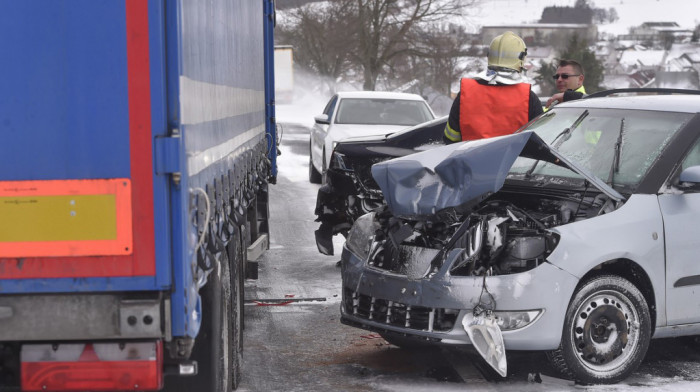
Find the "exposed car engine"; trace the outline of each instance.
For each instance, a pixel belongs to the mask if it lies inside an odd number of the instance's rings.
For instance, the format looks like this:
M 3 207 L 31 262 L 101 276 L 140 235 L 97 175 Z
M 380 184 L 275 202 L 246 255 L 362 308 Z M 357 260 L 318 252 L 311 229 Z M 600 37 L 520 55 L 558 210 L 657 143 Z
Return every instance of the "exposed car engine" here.
M 549 229 L 609 212 L 619 207 L 604 194 L 592 192 L 588 195 L 560 190 L 537 193 L 505 188 L 465 213 L 461 213 L 456 209 L 441 212 L 430 219 L 411 220 L 394 217 L 387 208 L 377 209 L 377 218 L 380 228 L 375 234 L 375 244 L 369 258 L 370 266 L 398 273 L 406 273 L 417 258 L 430 258 L 430 268 L 425 271 L 426 276 L 436 272 L 441 268 L 450 252 L 459 251 L 459 256 L 450 267 L 450 274 L 460 276 L 503 275 L 527 271 L 541 264 L 557 245 L 558 235 Z M 420 248 L 433 249 L 431 253 Z

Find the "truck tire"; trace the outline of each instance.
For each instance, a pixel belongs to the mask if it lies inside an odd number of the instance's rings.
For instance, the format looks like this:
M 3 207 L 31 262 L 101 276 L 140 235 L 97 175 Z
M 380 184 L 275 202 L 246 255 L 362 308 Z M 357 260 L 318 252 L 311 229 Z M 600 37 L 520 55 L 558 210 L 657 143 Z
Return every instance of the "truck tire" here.
M 240 378 L 241 353 L 239 340 L 240 326 L 240 317 L 238 305 L 240 298 L 239 278 L 237 272 L 239 268 L 232 270 L 231 266 L 236 266 L 235 260 L 230 263 L 226 252 L 222 252 L 218 272 L 215 268 L 209 275 L 207 284 L 201 289 L 202 305 L 202 322 L 199 333 L 196 339 L 191 358 L 198 362 L 198 372 L 196 376 L 171 379 L 165 389 L 169 392 L 189 392 L 193 391 L 212 392 L 231 391 L 237 388 Z
M 246 226 L 244 225 L 238 227 L 238 235 L 235 235 L 231 240 L 228 246 L 229 257 L 231 260 L 235 260 L 237 271 L 239 301 L 238 302 L 238 311 L 240 319 L 239 336 L 238 340 L 241 352 L 243 349 L 243 331 L 245 328 L 244 307 L 245 289 L 244 285 L 246 277 L 247 249 L 247 233 Z
M 237 388 L 241 378 L 241 372 L 240 367 L 242 363 L 243 343 L 244 317 L 244 284 L 245 280 L 244 269 L 247 257 L 247 250 L 241 247 L 237 258 L 230 258 L 231 271 L 236 271 L 231 276 L 232 296 L 233 300 L 231 305 L 235 316 L 233 319 L 234 325 L 233 333 L 235 346 L 234 351 L 235 362 L 233 362 L 233 389 Z M 241 243 L 239 238 L 239 244 Z
M 548 358 L 554 367 L 566 377 L 584 384 L 605 384 L 616 383 L 628 377 L 639 365 L 645 356 L 651 336 L 651 319 L 647 302 L 639 289 L 626 279 L 613 275 L 604 275 L 589 280 L 579 287 L 569 305 L 565 319 L 561 344 L 558 349 L 547 353 Z
M 267 234 L 269 239 L 269 200 L 268 185 L 264 184 L 261 188 L 256 197 L 257 208 L 256 208 L 258 231 L 258 235 Z M 269 249 L 269 242 L 266 249 Z

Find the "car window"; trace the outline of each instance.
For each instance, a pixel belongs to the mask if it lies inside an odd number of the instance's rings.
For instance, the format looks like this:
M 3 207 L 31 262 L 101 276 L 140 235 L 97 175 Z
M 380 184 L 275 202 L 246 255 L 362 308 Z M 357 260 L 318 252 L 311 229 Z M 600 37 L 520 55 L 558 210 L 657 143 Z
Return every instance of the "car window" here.
M 553 146 L 566 157 L 574 161 L 607 183 L 633 188 L 638 184 L 677 131 L 687 123 L 692 115 L 683 113 L 634 110 L 567 108 L 562 108 L 550 112 L 532 122 L 527 128 L 533 130 L 549 144 Z M 550 176 L 578 178 L 576 174 L 562 167 L 543 162 L 538 164 L 530 173 Z M 526 158 L 519 158 L 511 171 L 522 173 L 532 169 L 534 162 Z M 619 140 L 620 150 L 617 158 L 615 151 Z
M 338 99 L 337 95 L 335 95 L 329 101 L 324 109 L 323 114 L 329 115 L 328 116 L 328 118 L 331 119 Z
M 689 167 L 694 166 L 700 165 L 700 139 L 694 145 L 684 159 L 682 163 L 682 170 L 683 170 Z
M 370 124 L 393 125 L 404 125 L 409 126 L 419 124 L 433 119 L 433 115 L 424 101 L 385 99 L 347 98 L 340 100 L 338 107 L 338 112 L 334 123 L 341 124 Z

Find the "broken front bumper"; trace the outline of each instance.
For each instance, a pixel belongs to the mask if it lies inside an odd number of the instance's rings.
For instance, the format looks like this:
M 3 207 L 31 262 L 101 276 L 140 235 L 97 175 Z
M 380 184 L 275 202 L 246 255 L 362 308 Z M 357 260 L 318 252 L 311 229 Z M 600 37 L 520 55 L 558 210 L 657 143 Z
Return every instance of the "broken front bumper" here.
M 346 324 L 378 332 L 392 332 L 419 339 L 445 344 L 471 344 L 462 324 L 465 315 L 472 313 L 475 306 L 490 293 L 496 305 L 493 311 L 522 311 L 541 310 L 537 319 L 523 328 L 502 332 L 506 349 L 519 350 L 552 350 L 559 346 L 567 306 L 579 279 L 548 262 L 526 272 L 497 276 L 451 276 L 448 271 L 451 261 L 447 260 L 439 272 L 429 277 L 412 280 L 406 276 L 368 267 L 364 261 L 344 246 L 342 258 L 343 299 L 341 305 L 341 321 Z M 484 281 L 488 292 L 482 290 Z

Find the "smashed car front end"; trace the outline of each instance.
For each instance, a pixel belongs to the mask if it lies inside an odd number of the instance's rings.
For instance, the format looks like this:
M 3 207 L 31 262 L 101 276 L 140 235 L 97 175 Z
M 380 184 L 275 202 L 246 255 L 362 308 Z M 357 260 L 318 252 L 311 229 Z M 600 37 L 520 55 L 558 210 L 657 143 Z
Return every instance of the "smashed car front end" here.
M 327 255 L 334 255 L 332 237 L 338 233 L 346 235 L 355 220 L 359 217 L 375 209 L 383 204 L 383 197 L 381 191 L 371 175 L 370 171 L 373 164 L 392 157 L 371 157 L 364 154 L 359 156 L 347 157 L 341 152 L 334 151 L 326 176 L 325 184 L 318 190 L 315 212 L 317 219 L 321 224 L 315 232 L 317 247 L 320 252 Z
M 382 191 L 372 176 L 371 169 L 374 164 L 398 157 L 406 156 L 443 145 L 442 134 L 447 118 L 443 117 L 388 135 L 350 138 L 338 143 L 332 153 L 324 185 L 318 190 L 315 212 L 317 221 L 321 223 L 315 234 L 317 247 L 320 252 L 327 255 L 334 255 L 332 237 L 337 234 L 346 234 L 356 219 L 384 204 Z
M 555 253 L 560 240 L 558 227 L 614 211 L 622 205 L 622 196 L 552 149 L 533 132 L 523 133 L 453 145 L 375 165 L 372 170 L 386 200 L 386 206 L 358 219 L 349 234 L 342 255 L 343 298 L 342 305 L 342 322 L 382 333 L 397 333 L 407 337 L 447 344 L 475 344 L 472 338 L 475 327 L 491 323 L 497 338 L 503 340 L 505 349 L 532 350 L 553 350 L 559 345 L 566 310 L 579 278 L 547 260 Z M 580 188 L 558 184 L 546 186 L 530 178 L 523 180 L 512 179 L 504 186 L 509 171 L 518 157 L 554 162 L 567 168 L 573 168 L 601 189 L 581 193 Z
M 463 325 L 465 317 L 474 313 L 474 309 L 492 310 L 496 321 L 503 334 L 506 349 L 531 350 L 547 350 L 556 348 L 561 338 L 563 318 L 570 296 L 578 281 L 576 277 L 546 261 L 546 257 L 556 245 L 557 237 L 555 232 L 529 227 L 527 222 L 499 223 L 510 233 L 500 251 L 491 262 L 488 228 L 496 230 L 495 224 L 505 218 L 494 212 L 469 219 L 457 228 L 451 228 L 461 238 L 444 250 L 422 242 L 415 225 L 424 226 L 426 222 L 402 222 L 398 236 L 406 235 L 409 230 L 416 241 L 412 244 L 402 241 L 396 247 L 396 235 L 375 234 L 368 240 L 366 236 L 369 232 L 382 233 L 382 218 L 373 213 L 363 216 L 353 228 L 345 245 L 342 258 L 343 298 L 341 309 L 342 321 L 347 324 L 379 332 L 398 333 L 408 337 L 447 344 L 471 344 Z M 449 231 L 448 227 L 433 229 Z

